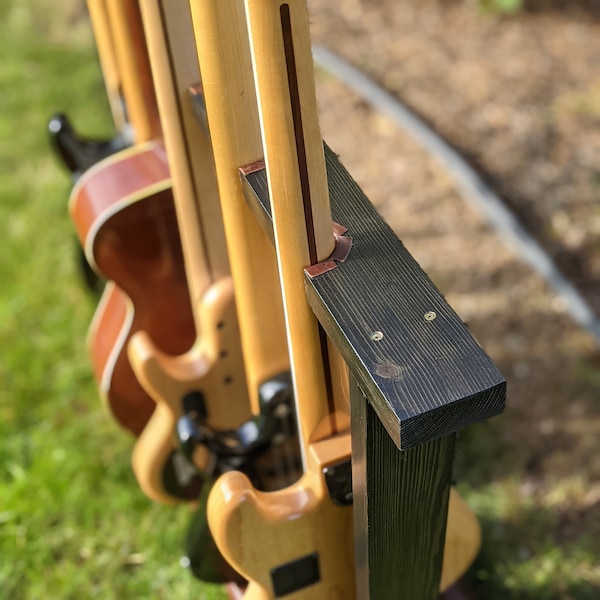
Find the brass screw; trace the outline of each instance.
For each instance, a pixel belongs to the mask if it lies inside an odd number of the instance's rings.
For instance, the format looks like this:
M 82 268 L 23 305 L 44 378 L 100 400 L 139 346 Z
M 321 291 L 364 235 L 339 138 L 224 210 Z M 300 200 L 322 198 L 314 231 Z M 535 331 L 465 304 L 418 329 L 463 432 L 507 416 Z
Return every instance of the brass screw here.
M 371 334 L 370 339 L 373 341 L 380 341 L 382 338 L 383 340 L 384 334 L 380 331 L 376 331 L 372 333 Z
M 437 316 L 435 312 L 433 311 L 427 311 L 429 312 L 425 313 L 424 317 L 426 321 L 431 321 L 435 320 Z

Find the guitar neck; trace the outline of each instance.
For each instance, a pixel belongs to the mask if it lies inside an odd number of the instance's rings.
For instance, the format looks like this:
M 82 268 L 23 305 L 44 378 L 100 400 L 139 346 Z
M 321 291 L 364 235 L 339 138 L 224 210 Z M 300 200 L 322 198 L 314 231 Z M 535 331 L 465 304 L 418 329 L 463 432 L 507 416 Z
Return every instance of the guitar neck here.
M 163 134 L 172 176 L 174 196 L 192 301 L 198 326 L 200 322 L 198 311 L 204 294 L 212 282 L 229 275 L 229 269 L 220 206 L 210 142 L 195 119 L 188 89 L 200 81 L 200 76 L 188 3 L 171 0 L 156 0 L 141 3 L 144 25 L 150 41 L 149 51 L 163 129 Z
M 117 61 L 112 31 L 106 5 L 106 0 L 88 0 L 87 4 L 95 39 L 102 72 L 113 120 L 118 131 L 123 131 L 127 124 L 122 95 L 122 84 Z
M 112 58 L 108 57 L 105 61 L 110 72 L 112 63 L 116 64 L 118 75 L 118 84 L 124 105 L 126 123 L 130 124 L 133 130 L 133 138 L 136 143 L 142 143 L 160 136 L 160 123 L 153 83 L 146 46 L 146 41 L 142 24 L 138 0 L 96 0 L 95 13 L 101 16 L 100 23 L 108 22 L 108 30 L 100 34 L 106 48 L 112 47 Z M 115 77 L 111 76 L 111 87 L 116 84 Z M 109 38 L 113 43 L 109 46 Z M 111 104 L 116 101 L 111 98 Z
M 241 0 L 212 1 L 192 0 L 191 5 L 198 56 L 204 80 L 203 89 L 212 143 L 215 150 L 215 161 L 232 274 L 237 295 L 240 331 L 248 380 L 250 396 L 255 414 L 259 412 L 257 391 L 262 383 L 289 369 L 282 301 L 279 289 L 277 265 L 271 242 L 254 217 L 245 201 L 238 171 L 239 167 L 262 159 L 263 155 L 243 4 Z M 226 94 L 223 90 L 236 90 Z
M 306 300 L 303 269 L 329 257 L 335 246 L 327 185 L 323 147 L 318 121 L 307 7 L 304 0 L 293 0 L 284 3 L 278 0 L 246 0 L 246 6 L 257 92 L 273 221 L 273 228 L 286 316 L 286 323 L 298 412 L 299 425 L 304 448 L 317 439 L 325 438 L 339 431 L 333 387 L 343 378 L 332 377 L 330 354 L 337 366 L 341 363 L 318 323 Z

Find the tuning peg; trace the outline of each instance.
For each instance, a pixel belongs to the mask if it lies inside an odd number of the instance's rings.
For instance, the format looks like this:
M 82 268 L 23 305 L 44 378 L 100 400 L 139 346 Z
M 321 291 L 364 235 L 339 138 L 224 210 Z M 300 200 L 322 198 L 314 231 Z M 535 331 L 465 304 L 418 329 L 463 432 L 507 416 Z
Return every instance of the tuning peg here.
M 92 140 L 81 137 L 75 131 L 66 115 L 59 113 L 51 118 L 48 125 L 51 141 L 60 158 L 72 175 L 75 180 L 86 170 L 101 160 L 129 146 L 130 142 L 125 134 L 119 134 L 110 140 Z

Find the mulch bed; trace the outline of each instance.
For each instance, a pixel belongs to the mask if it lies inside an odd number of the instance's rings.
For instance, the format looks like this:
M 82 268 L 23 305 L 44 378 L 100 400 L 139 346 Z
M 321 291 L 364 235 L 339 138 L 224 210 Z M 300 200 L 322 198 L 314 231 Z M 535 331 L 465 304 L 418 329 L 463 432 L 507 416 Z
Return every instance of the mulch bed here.
M 340 55 L 399 97 L 476 166 L 600 315 L 600 4 L 596 2 L 526 2 L 527 11 L 511 16 L 483 14 L 472 1 L 342 0 L 310 0 L 313 40 Z M 329 74 L 318 73 L 317 84 L 324 137 L 412 253 L 429 274 L 507 377 L 509 388 L 507 409 L 502 416 L 461 434 L 456 472 L 475 485 L 516 477 L 523 497 L 547 506 L 549 489 L 560 479 L 579 476 L 585 484 L 585 491 L 564 499 L 552 521 L 551 534 L 558 544 L 585 534 L 600 538 L 600 454 L 597 449 L 600 430 L 600 359 L 597 342 L 572 323 L 561 301 L 463 201 L 452 180 L 435 158 L 423 152 L 404 133 Z

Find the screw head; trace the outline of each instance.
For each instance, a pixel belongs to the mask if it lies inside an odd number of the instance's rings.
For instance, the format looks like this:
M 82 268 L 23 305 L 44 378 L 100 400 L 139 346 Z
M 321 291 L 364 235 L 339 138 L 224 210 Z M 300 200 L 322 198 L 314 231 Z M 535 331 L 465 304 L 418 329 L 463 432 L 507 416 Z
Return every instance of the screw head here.
M 383 340 L 384 335 L 381 331 L 375 331 L 371 333 L 370 338 L 373 341 L 380 341 L 382 338 Z
M 429 311 L 424 314 L 425 321 L 431 321 L 435 320 L 437 316 L 435 312 L 433 311 Z

